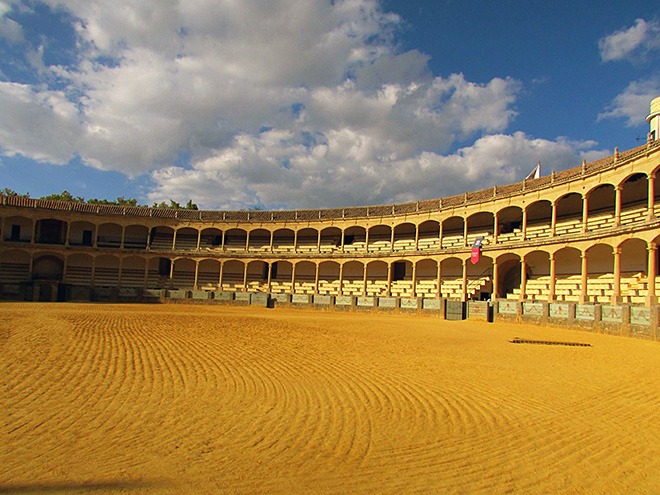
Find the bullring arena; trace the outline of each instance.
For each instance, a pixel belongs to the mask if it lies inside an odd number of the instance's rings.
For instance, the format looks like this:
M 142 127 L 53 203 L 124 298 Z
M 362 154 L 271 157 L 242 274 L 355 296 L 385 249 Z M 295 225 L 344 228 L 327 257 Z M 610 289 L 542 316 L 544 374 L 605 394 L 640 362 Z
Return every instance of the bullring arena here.
M 2 409 L 7 412 L 0 455 L 0 493 L 652 493 L 660 484 L 660 358 L 657 349 L 658 310 L 657 246 L 660 230 L 659 138 L 660 98 L 652 103 L 647 144 L 540 178 L 451 197 L 394 205 L 294 211 L 200 211 L 90 205 L 0 196 L 0 367 L 3 378 Z M 526 340 L 590 344 L 582 346 L 510 344 L 517 335 Z

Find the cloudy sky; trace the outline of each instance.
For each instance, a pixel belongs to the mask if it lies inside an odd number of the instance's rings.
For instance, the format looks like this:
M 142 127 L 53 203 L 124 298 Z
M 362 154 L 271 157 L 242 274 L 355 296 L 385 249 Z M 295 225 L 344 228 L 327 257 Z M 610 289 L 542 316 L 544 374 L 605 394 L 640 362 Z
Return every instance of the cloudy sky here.
M 649 101 L 660 94 L 660 7 L 657 1 L 584 0 L 580 2 L 416 0 L 74 0 L 0 0 L 0 185 L 36 197 L 66 189 L 85 198 L 137 197 L 141 203 L 193 199 L 200 207 L 212 209 L 333 207 L 429 199 L 521 180 L 540 161 L 545 174 L 610 154 L 616 145 L 623 151 L 646 141 Z

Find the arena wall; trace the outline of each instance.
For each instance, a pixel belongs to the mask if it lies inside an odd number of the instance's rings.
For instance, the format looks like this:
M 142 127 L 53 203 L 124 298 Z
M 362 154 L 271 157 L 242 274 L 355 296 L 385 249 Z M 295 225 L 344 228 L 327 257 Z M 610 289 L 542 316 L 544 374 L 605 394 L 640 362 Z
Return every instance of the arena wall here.
M 425 304 L 437 314 L 444 313 L 444 301 L 496 300 L 516 304 L 515 318 L 525 319 L 524 304 L 544 303 L 548 316 L 552 305 L 653 308 L 657 301 L 657 244 L 660 233 L 660 185 L 655 182 L 660 163 L 660 140 L 649 141 L 646 145 L 559 173 L 540 178 L 451 197 L 401 204 L 335 209 L 281 211 L 200 211 L 91 205 L 0 196 L 0 294 L 4 299 L 53 300 L 119 298 L 123 300 L 153 300 L 171 292 L 177 299 L 214 300 L 213 293 L 255 293 L 318 296 L 319 306 L 335 305 L 336 298 L 375 298 L 372 306 L 378 309 L 378 298 L 383 298 L 384 307 L 423 312 L 424 301 L 443 301 Z M 471 247 L 479 237 L 482 241 L 478 263 L 471 262 Z M 629 325 L 634 310 L 625 309 Z

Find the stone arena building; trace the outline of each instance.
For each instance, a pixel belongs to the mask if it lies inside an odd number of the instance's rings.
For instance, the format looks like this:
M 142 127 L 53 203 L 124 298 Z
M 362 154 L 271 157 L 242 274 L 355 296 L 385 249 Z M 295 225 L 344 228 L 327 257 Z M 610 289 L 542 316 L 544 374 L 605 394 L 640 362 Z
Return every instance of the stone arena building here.
M 75 299 L 145 300 L 150 297 L 199 300 L 250 301 L 249 293 L 261 293 L 280 303 L 430 310 L 446 315 L 447 301 L 496 300 L 495 317 L 562 318 L 556 312 L 568 311 L 572 322 L 580 319 L 650 327 L 646 334 L 655 335 L 657 325 L 658 261 L 657 243 L 660 236 L 660 184 L 655 180 L 660 166 L 660 97 L 651 102 L 649 137 L 645 145 L 555 174 L 456 196 L 401 204 L 298 211 L 201 211 L 91 205 L 0 196 L 0 295 L 5 299 L 60 301 Z M 480 238 L 479 255 L 472 259 L 473 244 Z

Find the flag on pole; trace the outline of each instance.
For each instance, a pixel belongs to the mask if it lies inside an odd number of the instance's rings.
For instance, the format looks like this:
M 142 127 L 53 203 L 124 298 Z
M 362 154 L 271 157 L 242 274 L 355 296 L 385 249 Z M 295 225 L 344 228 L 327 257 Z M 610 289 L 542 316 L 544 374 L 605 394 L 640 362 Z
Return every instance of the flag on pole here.
M 540 178 L 541 176 L 541 166 L 540 162 L 539 162 L 529 175 L 525 177 L 525 180 L 536 179 Z
M 480 258 L 481 249 L 483 241 L 483 237 L 478 237 L 475 241 L 472 247 L 471 254 L 471 260 L 472 264 L 476 264 L 479 262 Z

